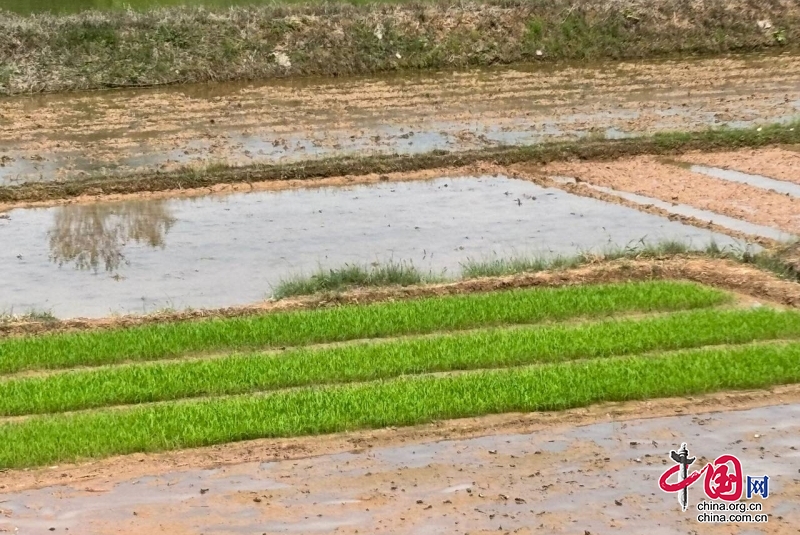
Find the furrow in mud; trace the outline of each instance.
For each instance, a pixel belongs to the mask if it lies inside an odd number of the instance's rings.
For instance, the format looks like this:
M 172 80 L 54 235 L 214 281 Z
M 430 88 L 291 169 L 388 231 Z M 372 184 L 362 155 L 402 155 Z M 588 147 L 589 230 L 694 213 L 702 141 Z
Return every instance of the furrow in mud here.
M 246 166 L 256 164 L 286 163 L 341 156 L 385 154 L 423 154 L 434 150 L 461 151 L 592 137 L 616 138 L 665 131 L 684 131 L 723 126 L 739 127 L 790 120 L 800 115 L 800 59 L 791 55 L 735 56 L 714 59 L 566 66 L 521 66 L 428 74 L 402 74 L 338 80 L 310 79 L 259 83 L 235 83 L 75 94 L 9 98 L 0 101 L 0 185 L 74 179 L 94 175 L 122 175 L 214 165 Z
M 540 169 L 540 173 L 547 176 L 568 176 L 588 183 L 656 198 L 662 201 L 692 206 L 750 222 L 775 228 L 792 235 L 800 235 L 800 199 L 750 185 L 719 179 L 696 173 L 675 165 L 660 162 L 657 158 L 646 156 L 601 163 L 585 162 L 570 162 L 552 163 Z
M 693 152 L 680 157 L 679 161 L 689 164 L 698 164 L 764 176 L 800 185 L 800 151 L 795 147 L 779 148 L 775 147 L 755 150 L 749 149 L 735 151 L 712 153 Z

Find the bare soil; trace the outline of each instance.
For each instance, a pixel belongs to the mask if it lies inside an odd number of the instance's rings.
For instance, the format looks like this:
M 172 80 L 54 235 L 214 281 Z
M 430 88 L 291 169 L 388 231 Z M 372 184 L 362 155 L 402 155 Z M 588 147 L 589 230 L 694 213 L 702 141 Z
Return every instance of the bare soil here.
M 678 214 L 652 204 L 643 204 L 629 200 L 615 194 L 595 189 L 582 182 L 576 183 L 565 183 L 554 180 L 548 176 L 541 174 L 540 166 L 528 164 L 518 164 L 510 167 L 510 174 L 516 178 L 532 181 L 542 186 L 558 188 L 570 193 L 628 207 L 643 212 L 659 216 L 674 221 L 728 235 L 741 240 L 745 243 L 755 243 L 767 248 L 773 248 L 778 245 L 774 239 L 729 228 L 711 220 L 707 220 L 697 217 Z M 602 165 L 602 162 L 594 162 L 598 165 Z
M 766 176 L 772 178 L 800 184 L 800 152 L 794 149 L 777 148 L 749 149 L 727 152 L 711 153 L 693 152 L 685 155 L 678 160 L 688 163 L 704 165 L 743 172 L 751 174 Z
M 217 528 L 274 533 L 292 529 L 304 532 L 418 532 L 424 528 L 438 533 L 533 532 L 535 526 L 553 533 L 584 531 L 603 533 L 624 529 L 639 532 L 655 523 L 666 533 L 696 527 L 695 512 L 680 514 L 676 498 L 659 492 L 654 478 L 666 468 L 668 452 L 686 439 L 702 464 L 722 453 L 735 453 L 742 459 L 745 473 L 769 473 L 772 494 L 763 507 L 771 516 L 769 523 L 756 526 L 760 533 L 785 534 L 796 528 L 800 483 L 791 446 L 796 427 L 792 418 L 800 402 L 800 387 L 794 385 L 763 391 L 731 392 L 693 398 L 605 404 L 557 413 L 512 414 L 439 422 L 426 426 L 348 433 L 298 439 L 256 440 L 215 447 L 153 455 L 133 454 L 85 464 L 0 473 L 0 528 L 49 531 L 81 526 L 81 533 L 200 533 Z M 726 525 L 704 529 L 702 533 L 732 533 Z M 689 494 L 693 505 L 702 497 L 696 485 Z
M 552 163 L 538 170 L 543 176 L 569 176 L 593 184 L 652 197 L 663 201 L 684 204 L 762 225 L 770 226 L 795 235 L 800 234 L 800 199 L 744 184 L 735 183 L 691 172 L 678 166 L 660 162 L 657 157 L 643 156 L 608 162 L 570 162 Z

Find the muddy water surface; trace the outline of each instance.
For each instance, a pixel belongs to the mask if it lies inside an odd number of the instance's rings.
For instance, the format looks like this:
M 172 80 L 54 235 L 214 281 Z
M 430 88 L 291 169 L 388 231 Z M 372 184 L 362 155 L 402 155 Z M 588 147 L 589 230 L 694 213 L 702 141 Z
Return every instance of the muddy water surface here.
M 160 89 L 126 90 L 0 99 L 0 185 L 73 178 L 91 174 L 127 173 L 222 163 L 232 165 L 290 162 L 332 156 L 394 153 L 413 154 L 436 150 L 458 151 L 502 145 L 533 144 L 550 140 L 576 139 L 588 136 L 616 138 L 659 131 L 704 129 L 710 126 L 740 127 L 800 117 L 800 58 L 781 55 L 721 58 L 702 60 L 498 68 L 457 72 L 409 73 L 342 79 L 296 79 L 259 83 L 208 84 Z
M 214 196 L 66 205 L 49 208 L 11 210 L 0 222 L 0 311 L 19 313 L 48 310 L 60 317 L 103 316 L 113 313 L 143 313 L 162 308 L 215 307 L 250 303 L 265 298 L 283 278 L 345 264 L 408 262 L 427 273 L 457 275 L 464 260 L 521 255 L 568 255 L 676 238 L 702 248 L 712 240 L 723 246 L 735 244 L 729 237 L 620 206 L 501 176 L 439 178 L 431 181 L 388 182 L 365 186 L 243 193 Z
M 579 427 L 558 425 L 530 434 L 512 434 L 367 449 L 286 461 L 239 464 L 204 470 L 177 470 L 164 475 L 109 481 L 89 479 L 82 482 L 0 495 L 0 528 L 27 534 L 68 533 L 102 534 L 155 533 L 185 534 L 214 533 L 425 533 L 434 534 L 495 533 L 579 533 L 718 534 L 795 533 L 800 521 L 800 405 L 790 404 L 739 411 L 596 423 Z M 689 491 L 689 511 L 681 512 L 676 496 L 663 493 L 658 487 L 658 478 L 670 465 L 668 454 L 684 440 L 698 460 L 696 470 L 723 453 L 739 456 L 745 475 L 769 475 L 770 496 L 762 502 L 763 512 L 770 515 L 768 524 L 699 525 L 696 505 L 702 498 L 702 486 L 696 483 Z

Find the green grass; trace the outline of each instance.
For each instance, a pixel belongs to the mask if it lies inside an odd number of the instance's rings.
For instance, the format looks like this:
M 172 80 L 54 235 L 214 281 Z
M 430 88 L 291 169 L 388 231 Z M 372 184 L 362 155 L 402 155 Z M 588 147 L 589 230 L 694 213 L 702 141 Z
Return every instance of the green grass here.
M 666 240 L 655 243 L 647 243 L 642 240 L 632 245 L 624 247 L 610 247 L 598 252 L 585 252 L 570 256 L 520 256 L 505 258 L 468 259 L 461 264 L 462 278 L 494 277 L 521 273 L 563 269 L 570 269 L 601 260 L 606 261 L 624 258 L 649 258 L 691 253 L 701 251 L 693 250 L 690 244 L 675 240 Z M 713 240 L 703 252 L 711 256 L 720 256 L 723 252 Z
M 697 350 L 658 357 L 632 357 L 573 362 L 504 370 L 475 372 L 452 376 L 405 378 L 384 382 L 284 391 L 262 396 L 224 398 L 88 413 L 37 417 L 0 426 L 0 467 L 21 467 L 57 463 L 126 453 L 168 450 L 265 437 L 281 437 L 325 433 L 364 428 L 418 424 L 435 420 L 517 411 L 558 410 L 588 405 L 600 401 L 619 401 L 659 397 L 692 395 L 721 390 L 755 388 L 800 381 L 800 342 L 778 346 L 772 344 Z
M 49 311 L 37 311 L 33 310 L 26 313 L 20 314 L 16 314 L 12 312 L 0 312 L 0 324 L 8 323 L 23 322 L 50 323 L 58 322 L 58 319 Z
M 745 343 L 757 340 L 800 338 L 800 313 L 765 310 L 701 310 L 639 320 L 614 320 L 598 323 L 484 331 L 436 337 L 288 352 L 279 356 L 239 355 L 216 359 L 126 366 L 69 372 L 41 377 L 28 377 L 0 382 L 0 415 L 4 416 L 76 410 L 114 405 L 170 400 L 194 396 L 235 394 L 308 385 L 385 379 L 411 374 L 506 367 L 584 358 L 595 358 L 699 347 L 704 345 Z
M 129 361 L 144 361 L 218 351 L 271 348 L 472 328 L 486 326 L 555 321 L 583 317 L 589 318 L 631 312 L 669 311 L 713 306 L 728 301 L 730 296 L 717 290 L 688 282 L 651 281 L 638 283 L 519 290 L 493 293 L 451 296 L 376 304 L 235 318 L 155 324 L 123 329 L 52 334 L 33 337 L 8 338 L 0 340 L 0 373 L 111 364 Z
M 640 240 L 630 245 L 608 247 L 598 252 L 584 252 L 570 256 L 523 256 L 482 260 L 469 259 L 461 264 L 461 280 L 489 276 L 500 276 L 528 272 L 573 268 L 600 260 L 611 260 L 623 258 L 649 258 L 699 252 L 688 243 L 675 240 L 665 240 L 653 243 Z M 295 296 L 310 295 L 327 292 L 336 292 L 359 287 L 379 287 L 393 285 L 407 286 L 416 284 L 448 281 L 444 274 L 438 276 L 421 274 L 410 264 L 392 262 L 388 264 L 369 267 L 347 264 L 342 267 L 319 271 L 311 276 L 297 276 L 280 282 L 273 293 L 273 297 L 279 299 Z M 713 242 L 703 251 L 712 256 L 742 256 L 738 251 L 721 248 Z
M 645 4 L 637 0 L 581 0 L 484 0 L 480 2 L 366 0 L 330 1 L 252 0 L 241 6 L 225 7 L 245 0 L 62 0 L 4 0 L 0 6 L 0 57 L 8 69 L 8 80 L 0 86 L 0 95 L 116 87 L 244 80 L 271 80 L 278 77 L 314 75 L 343 76 L 402 70 L 445 69 L 527 62 L 539 65 L 574 60 L 640 59 L 747 51 L 796 50 L 800 35 L 800 10 L 795 2 L 760 2 L 755 10 L 750 0 L 659 0 Z M 65 4 L 77 11 L 90 6 L 104 9 L 67 15 L 58 12 Z M 758 27 L 758 20 L 771 20 L 775 30 L 767 32 Z M 273 54 L 279 50 L 286 54 L 291 64 L 280 64 Z M 36 14 L 20 17 L 2 8 Z M 53 9 L 53 14 L 35 12 Z M 118 9 L 129 4 L 135 9 Z
M 636 245 L 625 247 L 613 247 L 597 253 L 582 253 L 572 256 L 520 256 L 504 258 L 469 259 L 461 265 L 463 278 L 493 277 L 525 273 L 574 268 L 593 263 L 622 259 L 635 259 L 668 257 L 681 254 L 698 255 L 704 257 L 730 260 L 741 263 L 753 265 L 763 270 L 769 271 L 784 279 L 800 281 L 800 263 L 798 263 L 800 244 L 796 241 L 781 243 L 770 249 L 753 252 L 749 246 L 741 247 L 721 247 L 713 241 L 703 249 L 693 249 L 690 244 L 674 240 L 668 240 L 652 244 L 638 242 Z
M 309 3 L 304 0 L 4 0 L 1 7 L 20 14 L 48 13 L 69 14 L 92 10 L 107 12 L 120 11 L 131 9 L 142 12 L 154 9 L 187 6 L 202 6 L 214 9 L 222 9 L 239 6 L 286 4 L 287 5 Z M 381 3 L 399 3 L 405 0 L 360 0 L 338 0 L 342 3 L 352 4 Z
M 406 286 L 439 281 L 440 278 L 420 273 L 413 265 L 406 263 L 389 262 L 391 263 L 367 267 L 347 263 L 344 267 L 325 270 L 321 269 L 316 273 L 306 277 L 301 276 L 281 281 L 273 292 L 273 297 L 279 299 L 292 296 L 307 295 L 329 291 L 340 291 L 348 288 L 361 287 L 370 287 L 394 285 Z

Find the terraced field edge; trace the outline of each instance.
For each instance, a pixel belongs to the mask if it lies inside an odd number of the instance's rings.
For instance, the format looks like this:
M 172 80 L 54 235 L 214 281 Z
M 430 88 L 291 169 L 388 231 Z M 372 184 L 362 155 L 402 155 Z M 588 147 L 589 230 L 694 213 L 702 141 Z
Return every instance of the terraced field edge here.
M 657 133 L 651 136 L 603 140 L 588 139 L 523 146 L 493 147 L 467 151 L 450 152 L 437 150 L 419 155 L 382 155 L 323 158 L 288 164 L 256 164 L 248 166 L 213 165 L 201 168 L 189 168 L 166 173 L 148 171 L 127 175 L 98 175 L 58 182 L 31 182 L 9 186 L 0 186 L 0 204 L 6 204 L 5 210 L 15 203 L 51 201 L 86 196 L 96 196 L 168 191 L 184 193 L 193 188 L 205 188 L 221 184 L 250 183 L 266 181 L 304 180 L 352 175 L 376 175 L 442 168 L 462 167 L 482 163 L 504 166 L 524 162 L 545 163 L 574 159 L 605 160 L 642 155 L 676 155 L 696 150 L 709 152 L 785 144 L 800 144 L 800 121 L 740 129 L 720 128 L 686 132 Z
M 587 0 L 578 3 L 568 0 L 489 0 L 477 3 L 440 0 L 428 2 L 374 2 L 357 5 L 345 2 L 313 2 L 230 8 L 168 8 L 139 12 L 131 10 L 95 11 L 71 15 L 44 14 L 21 16 L 0 10 L 0 94 L 139 86 L 227 80 L 249 80 L 301 75 L 339 76 L 405 69 L 448 68 L 529 61 L 544 62 L 571 60 L 637 58 L 682 54 L 715 54 L 741 50 L 794 49 L 800 38 L 800 8 L 796 3 L 777 0 L 657 0 L 652 2 Z

